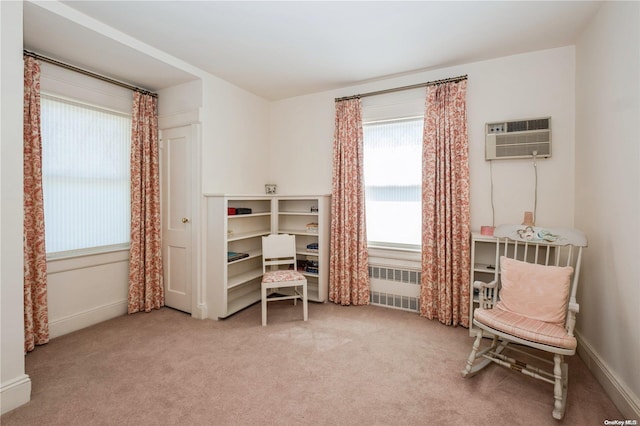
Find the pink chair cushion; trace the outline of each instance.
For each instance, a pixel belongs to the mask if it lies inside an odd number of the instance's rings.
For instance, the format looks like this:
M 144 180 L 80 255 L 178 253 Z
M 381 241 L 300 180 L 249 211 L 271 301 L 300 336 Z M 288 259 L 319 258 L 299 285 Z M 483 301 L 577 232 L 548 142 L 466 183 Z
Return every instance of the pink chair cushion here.
M 577 346 L 576 338 L 568 335 L 564 327 L 559 325 L 532 319 L 503 310 L 497 306 L 492 309 L 478 309 L 474 310 L 474 320 L 495 329 L 526 340 L 564 349 L 575 350 Z
M 570 285 L 570 280 L 574 269 L 570 266 L 563 267 L 539 265 L 512 259 L 502 256 L 500 259 L 501 279 L 500 301 L 495 306 L 503 310 L 535 320 L 563 326 L 565 321 Z
M 304 275 L 294 270 L 279 270 L 277 271 L 269 271 L 264 274 L 262 279 L 262 283 L 268 283 L 285 282 L 294 281 L 305 280 Z

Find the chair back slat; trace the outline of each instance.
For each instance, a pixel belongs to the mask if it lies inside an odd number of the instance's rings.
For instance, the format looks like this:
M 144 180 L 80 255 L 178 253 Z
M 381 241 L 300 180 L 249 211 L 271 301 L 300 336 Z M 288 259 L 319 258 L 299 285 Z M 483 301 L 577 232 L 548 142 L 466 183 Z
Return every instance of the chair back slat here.
M 571 293 L 570 298 L 575 299 L 577 291 L 579 277 L 580 275 L 581 262 L 582 258 L 582 253 L 583 247 L 577 247 L 576 250 L 577 251 L 576 258 L 574 265 L 573 284 L 571 289 Z
M 545 250 L 546 254 L 545 252 L 545 265 L 549 265 L 550 252 L 552 251 L 548 250 Z

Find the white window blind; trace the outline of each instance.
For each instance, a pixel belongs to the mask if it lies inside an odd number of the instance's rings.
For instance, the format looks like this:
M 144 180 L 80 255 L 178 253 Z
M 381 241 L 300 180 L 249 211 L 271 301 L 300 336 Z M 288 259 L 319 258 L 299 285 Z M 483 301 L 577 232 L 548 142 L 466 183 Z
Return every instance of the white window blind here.
M 92 251 L 100 247 L 128 244 L 130 223 L 130 162 L 131 116 L 47 95 L 41 95 L 41 118 L 44 198 L 46 245 L 48 254 L 73 251 Z
M 421 189 L 422 173 L 421 169 L 422 149 L 423 117 L 363 124 L 364 148 L 364 174 L 366 203 L 367 237 L 370 245 L 394 247 L 419 248 L 421 243 Z

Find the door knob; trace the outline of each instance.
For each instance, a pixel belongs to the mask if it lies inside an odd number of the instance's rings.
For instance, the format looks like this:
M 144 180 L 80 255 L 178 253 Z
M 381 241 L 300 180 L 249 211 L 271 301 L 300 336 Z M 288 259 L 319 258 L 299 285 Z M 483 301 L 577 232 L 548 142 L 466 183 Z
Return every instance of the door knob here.
M 189 219 L 184 217 L 183 217 L 181 221 L 183 222 L 181 223 L 188 223 L 189 221 Z

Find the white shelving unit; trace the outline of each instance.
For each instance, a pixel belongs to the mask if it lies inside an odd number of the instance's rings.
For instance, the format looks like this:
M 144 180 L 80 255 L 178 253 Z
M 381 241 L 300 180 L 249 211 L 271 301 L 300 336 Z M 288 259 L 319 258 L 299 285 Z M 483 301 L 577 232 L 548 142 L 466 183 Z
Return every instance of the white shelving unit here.
M 473 311 L 479 306 L 478 301 L 478 295 L 474 291 L 473 285 L 474 281 L 490 282 L 496 278 L 496 245 L 497 241 L 495 237 L 491 236 L 486 236 L 476 232 L 471 233 L 471 260 L 470 283 L 469 289 L 470 293 L 469 328 L 469 332 L 471 336 L 475 336 L 476 332 L 472 324 L 473 315 Z
M 275 220 L 274 227 L 275 232 L 296 235 L 297 256 L 299 265 L 305 261 L 316 262 L 318 273 L 301 268 L 301 272 L 306 276 L 308 287 L 308 297 L 310 301 L 323 302 L 328 299 L 329 247 L 329 224 L 330 196 L 301 197 L 274 197 Z M 314 251 L 307 248 L 311 244 L 317 244 L 318 250 Z M 308 230 L 310 224 L 316 224 L 317 230 Z
M 296 236 L 297 254 L 299 261 L 317 260 L 318 273 L 304 271 L 308 281 L 309 301 L 323 302 L 328 298 L 329 200 L 330 196 L 282 196 L 260 195 L 210 195 L 206 194 L 206 246 L 204 252 L 206 275 L 206 297 L 209 319 L 225 318 L 259 301 L 260 297 L 260 284 L 262 276 L 262 260 L 261 237 L 273 233 L 288 233 Z M 227 252 L 234 252 L 248 254 L 245 258 L 227 262 Z M 229 208 L 250 209 L 251 213 L 241 214 L 229 214 Z M 318 252 L 308 250 L 307 246 L 313 243 L 318 243 Z M 317 231 L 307 231 L 307 224 L 317 223 Z
M 260 300 L 260 283 L 262 275 L 262 260 L 261 237 L 270 233 L 272 223 L 271 196 L 243 196 L 213 195 L 205 196 L 207 209 L 207 229 L 205 253 L 206 271 L 206 298 L 210 318 L 224 318 Z M 227 252 L 247 253 L 249 256 L 231 262 L 227 262 Z M 239 208 L 252 209 L 250 214 L 229 215 L 229 208 Z

